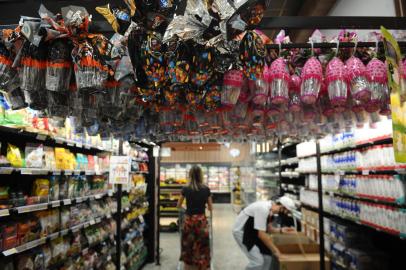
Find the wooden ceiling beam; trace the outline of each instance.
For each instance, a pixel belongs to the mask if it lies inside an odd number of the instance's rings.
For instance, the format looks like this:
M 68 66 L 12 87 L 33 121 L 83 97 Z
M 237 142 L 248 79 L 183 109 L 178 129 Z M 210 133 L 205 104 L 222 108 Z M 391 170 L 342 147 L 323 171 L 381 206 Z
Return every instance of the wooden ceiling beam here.
M 306 0 L 299 11 L 298 16 L 326 16 L 336 3 L 338 0 Z M 314 30 L 294 30 L 289 32 L 289 35 L 292 41 L 298 43 L 303 42 L 307 42 L 309 37 Z

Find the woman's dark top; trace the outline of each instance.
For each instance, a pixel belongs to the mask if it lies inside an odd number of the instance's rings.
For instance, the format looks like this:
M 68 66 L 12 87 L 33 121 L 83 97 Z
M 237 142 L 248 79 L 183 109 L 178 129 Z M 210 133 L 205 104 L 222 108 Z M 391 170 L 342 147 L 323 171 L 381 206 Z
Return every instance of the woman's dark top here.
M 187 186 L 182 188 L 182 194 L 186 199 L 186 207 L 187 205 L 186 214 L 189 215 L 193 215 L 204 214 L 205 212 L 205 206 L 208 200 L 208 199 L 211 195 L 210 189 L 206 186 L 202 186 L 198 191 L 193 190 L 191 187 Z

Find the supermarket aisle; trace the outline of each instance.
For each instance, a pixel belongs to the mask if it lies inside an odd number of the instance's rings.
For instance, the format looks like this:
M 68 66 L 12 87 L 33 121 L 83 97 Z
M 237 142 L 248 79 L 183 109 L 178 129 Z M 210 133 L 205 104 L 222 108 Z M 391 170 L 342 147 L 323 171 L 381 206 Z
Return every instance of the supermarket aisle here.
M 214 270 L 236 270 L 243 269 L 248 262 L 246 258 L 240 250 L 233 238 L 231 232 L 236 214 L 234 213 L 230 204 L 214 204 L 214 217 L 213 221 L 214 233 Z M 178 233 L 161 233 L 161 245 L 162 249 L 161 258 L 161 266 L 155 266 L 153 263 L 144 267 L 145 270 L 176 270 L 180 251 L 180 242 Z

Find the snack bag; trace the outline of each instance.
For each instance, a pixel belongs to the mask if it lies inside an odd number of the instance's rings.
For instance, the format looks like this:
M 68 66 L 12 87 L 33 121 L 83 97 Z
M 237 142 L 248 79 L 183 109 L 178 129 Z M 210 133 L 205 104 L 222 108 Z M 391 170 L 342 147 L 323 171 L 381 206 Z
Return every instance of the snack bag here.
M 58 176 L 53 175 L 50 177 L 49 192 L 49 197 L 51 201 L 54 201 L 59 199 L 59 185 Z
M 88 155 L 88 170 L 95 170 L 95 163 L 94 156 L 90 155 Z
M 24 167 L 24 160 L 18 147 L 11 144 L 8 144 L 7 151 L 7 158 L 11 165 L 11 166 L 19 168 L 20 167 Z
M 33 193 L 31 193 L 35 196 L 43 197 L 47 197 L 49 195 L 50 187 L 50 181 L 47 179 L 37 179 L 34 181 L 33 188 Z
M 65 150 L 64 148 L 56 147 L 55 150 L 55 162 L 56 168 L 62 170 L 64 169 L 64 165 L 65 161 L 64 162 L 65 156 Z
M 25 148 L 25 157 L 26 167 L 31 168 L 42 168 L 43 166 L 43 159 L 44 153 L 42 144 L 32 144 L 28 143 Z
M 56 162 L 54 149 L 51 147 L 45 146 L 43 150 L 44 152 L 45 168 L 52 170 L 56 169 Z

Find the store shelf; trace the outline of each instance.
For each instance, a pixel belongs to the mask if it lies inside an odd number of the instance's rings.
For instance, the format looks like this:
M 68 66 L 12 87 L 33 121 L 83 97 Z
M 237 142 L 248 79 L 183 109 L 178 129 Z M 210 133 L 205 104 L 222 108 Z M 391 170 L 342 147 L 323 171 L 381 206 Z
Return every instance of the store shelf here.
M 159 203 L 162 204 L 177 204 L 178 200 L 169 200 L 165 199 L 167 200 L 159 200 Z
M 365 175 L 374 174 L 406 174 L 406 165 L 400 165 L 398 166 L 387 166 L 375 167 L 357 168 L 344 170 L 326 171 L 327 170 L 322 171 L 322 174 L 337 174 L 341 175 L 350 174 L 361 174 Z M 305 171 L 295 170 L 300 174 L 317 174 L 317 171 Z
M 300 177 L 300 173 L 296 172 L 281 172 L 281 176 L 287 178 L 298 178 Z
M 338 215 L 325 210 L 323 211 L 324 215 L 340 219 L 340 220 L 348 222 L 373 229 L 376 231 L 388 234 L 399 238 L 404 239 L 403 234 L 390 230 L 388 230 L 377 225 L 351 218 L 352 217 Z M 316 207 L 306 204 L 302 202 L 301 204 L 305 207 L 313 210 L 319 212 L 319 211 L 318 207 Z
M 42 203 L 29 205 L 20 206 L 7 209 L 0 210 L 0 217 L 8 216 L 11 215 L 15 215 L 33 212 L 41 211 L 62 206 L 70 205 L 78 203 L 83 203 L 88 201 L 101 199 L 108 195 L 108 192 L 104 193 L 69 199 L 65 199 L 52 201 L 46 203 Z
M 2 253 L 3 256 L 10 256 L 16 254 L 21 253 L 39 246 L 44 244 L 48 241 L 55 239 L 59 237 L 67 235 L 68 233 L 72 233 L 77 232 L 82 229 L 99 223 L 104 219 L 108 219 L 107 215 L 101 217 L 95 218 L 81 224 L 73 226 L 73 227 L 56 232 L 45 237 L 38 239 L 10 249 L 4 250 Z
M 395 200 L 397 199 L 385 198 L 380 198 L 372 196 L 364 195 L 360 195 L 345 193 L 337 191 L 325 191 L 324 193 L 331 196 L 331 195 L 338 196 L 346 198 L 354 199 L 362 201 L 377 203 L 384 204 L 401 207 L 401 206 L 406 207 L 405 203 L 399 203 Z
M 177 213 L 173 212 L 164 212 L 160 211 L 160 217 L 170 217 L 177 218 L 179 217 L 179 213 L 175 212 Z
M 393 142 L 393 138 L 389 135 L 384 135 L 386 136 L 382 136 L 375 138 L 358 142 L 356 144 L 328 150 L 325 151 L 321 150 L 321 155 L 334 154 L 342 152 L 349 151 L 356 149 L 360 149 L 374 145 L 377 145 L 391 143 Z M 315 153 L 310 155 L 301 156 L 297 157 L 300 159 L 311 157 L 315 157 L 316 155 Z
M 100 171 L 88 170 L 64 170 L 35 168 L 24 168 L 4 167 L 0 167 L 0 175 L 10 174 L 15 173 L 19 173 L 23 175 L 46 175 L 50 174 L 55 175 L 62 175 L 60 174 L 69 175 L 103 175 L 110 172 L 107 170 Z
M 159 185 L 160 189 L 181 189 L 185 186 L 183 185 L 166 185 L 164 186 L 160 185 L 160 187 Z
M 106 149 L 100 146 L 91 145 L 89 144 L 85 144 L 64 138 L 54 137 L 51 135 L 46 133 L 27 131 L 23 129 L 11 127 L 4 126 L 0 126 L 0 132 L 2 132 L 14 135 L 22 136 L 28 138 L 34 139 L 42 142 L 46 142 L 48 146 L 49 145 L 65 146 L 74 147 L 78 149 L 94 150 L 98 151 L 109 152 L 113 153 L 113 149 Z

